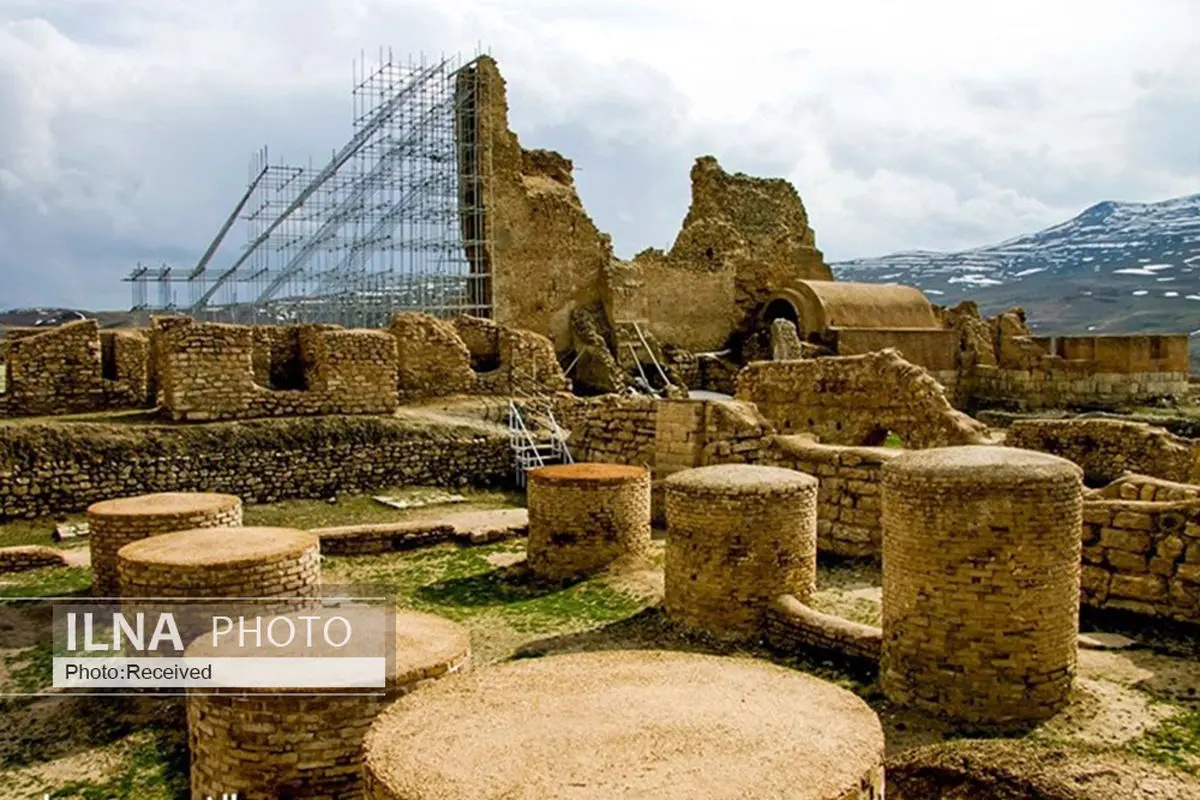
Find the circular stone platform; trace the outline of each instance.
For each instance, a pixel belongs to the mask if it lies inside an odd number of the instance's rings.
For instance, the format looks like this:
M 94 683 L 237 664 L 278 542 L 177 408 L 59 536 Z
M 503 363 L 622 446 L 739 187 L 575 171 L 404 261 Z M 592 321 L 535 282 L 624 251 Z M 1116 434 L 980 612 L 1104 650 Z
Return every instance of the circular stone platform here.
M 1082 524 L 1082 471 L 1073 463 L 1051 455 L 1004 447 L 968 446 L 908 452 L 887 463 L 882 470 L 883 578 L 883 633 L 880 686 L 891 700 L 976 723 L 1036 721 L 1050 716 L 1065 704 L 1076 670 Z
M 813 677 L 756 660 L 658 651 L 590 652 L 512 662 L 429 687 L 400 700 L 380 715 L 366 737 L 365 796 L 371 800 L 461 800 L 492 797 L 603 799 L 627 797 L 681 798 L 788 798 L 792 800 L 876 800 L 882 796 L 884 738 L 878 717 L 862 700 L 847 691 Z
M 649 471 L 643 467 L 595 463 L 578 463 L 537 468 L 528 473 L 527 501 L 529 522 L 527 545 L 527 565 L 536 576 L 550 580 L 564 580 L 585 576 L 623 559 L 636 559 L 648 555 L 651 539 L 651 484 Z
M 768 605 L 781 594 L 790 594 L 807 603 L 816 586 L 818 480 L 810 475 L 783 468 L 731 464 L 679 471 L 664 480 L 667 530 L 665 569 L 665 609 L 672 621 L 716 635 L 749 636 L 759 634 Z
M 292 529 L 263 527 L 238 527 L 188 530 L 156 536 L 126 545 L 116 554 L 121 597 L 164 598 L 278 597 L 301 598 L 317 596 L 320 586 L 319 539 L 311 533 Z
M 215 694 L 189 694 L 187 707 L 192 797 L 218 797 L 236 792 L 239 798 L 316 797 L 362 797 L 362 739 L 371 723 L 389 702 L 431 680 L 470 668 L 469 634 L 464 627 L 432 614 L 398 611 L 396 615 L 395 667 L 389 679 L 385 698 L 373 694 L 303 695 L 301 690 L 259 689 L 221 691 Z M 374 652 L 385 640 L 382 631 L 369 630 L 370 643 L 364 645 L 356 626 L 354 640 L 355 653 Z M 207 642 L 189 647 L 188 657 L 201 658 L 218 654 Z M 303 648 L 269 649 L 268 656 L 305 655 Z M 255 655 L 252 651 L 241 650 L 238 655 Z
M 158 534 L 200 528 L 233 527 L 242 523 L 242 503 L 238 497 L 225 494 L 201 493 L 159 493 L 97 502 L 87 509 L 92 576 L 92 593 L 96 597 L 115 596 L 118 590 L 117 567 L 117 553 L 124 545 Z

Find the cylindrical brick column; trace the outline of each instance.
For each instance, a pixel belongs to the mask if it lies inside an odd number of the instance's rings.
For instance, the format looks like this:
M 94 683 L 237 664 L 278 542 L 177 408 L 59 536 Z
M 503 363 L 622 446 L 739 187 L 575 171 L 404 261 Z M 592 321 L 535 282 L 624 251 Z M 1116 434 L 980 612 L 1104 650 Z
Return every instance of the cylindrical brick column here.
M 469 633 L 463 626 L 430 614 L 404 611 L 396 613 L 396 667 L 383 697 L 372 693 L 306 695 L 296 690 L 229 690 L 206 694 L 188 693 L 187 713 L 191 763 L 190 774 L 192 797 L 198 800 L 231 796 L 246 800 L 272 800 L 283 797 L 346 800 L 362 798 L 362 740 L 373 720 L 388 703 L 423 684 L 470 667 Z M 193 647 L 187 654 L 199 658 L 212 652 Z M 363 652 L 357 637 L 355 653 Z M 278 658 L 277 650 L 265 654 Z M 239 657 L 254 653 L 239 651 Z
M 1037 720 L 1051 716 L 1066 703 L 1076 670 L 1082 523 L 1082 471 L 1066 459 L 1016 448 L 971 446 L 914 451 L 896 458 L 883 467 L 883 632 L 880 683 L 891 700 L 975 723 L 994 724 Z
M 155 535 L 182 530 L 239 526 L 242 522 L 242 504 L 239 498 L 231 495 L 207 493 L 159 493 L 104 501 L 93 504 L 87 510 L 92 576 L 92 594 L 98 597 L 116 596 L 119 588 L 117 577 L 117 553 L 124 545 Z
M 238 527 L 189 530 L 160 535 L 126 545 L 118 553 L 118 577 L 121 596 L 132 598 L 257 598 L 261 597 L 312 598 L 320 593 L 319 539 L 311 533 L 286 528 Z
M 676 473 L 665 480 L 667 532 L 665 568 L 665 609 L 671 621 L 719 636 L 745 637 L 759 634 L 769 603 L 781 594 L 792 594 L 806 603 L 815 590 L 817 547 L 817 478 L 784 468 L 733 464 L 697 468 Z
M 508 797 L 608 800 L 612 798 L 789 798 L 793 800 L 882 800 L 884 741 L 879 718 L 859 697 L 826 681 L 761 661 L 662 651 L 607 651 L 514 661 L 434 685 L 400 699 L 377 718 L 365 739 L 365 797 L 369 800 L 449 800 Z
M 580 463 L 537 468 L 528 473 L 527 501 L 529 520 L 526 563 L 536 576 L 550 580 L 563 580 L 585 576 L 623 559 L 644 557 L 648 554 L 651 538 L 650 513 L 650 472 L 643 467 L 594 463 Z

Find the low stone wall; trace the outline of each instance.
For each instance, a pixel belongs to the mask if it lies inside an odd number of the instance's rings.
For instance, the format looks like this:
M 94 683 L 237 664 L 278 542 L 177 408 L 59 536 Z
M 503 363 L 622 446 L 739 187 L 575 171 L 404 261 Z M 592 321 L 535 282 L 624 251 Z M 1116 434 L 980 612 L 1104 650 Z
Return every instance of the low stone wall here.
M 57 423 L 0 426 L 0 520 L 84 510 L 91 503 L 115 497 L 170 491 L 215 491 L 240 495 L 246 503 L 271 502 L 289 498 L 326 498 L 343 492 L 364 492 L 391 485 L 492 486 L 505 484 L 511 478 L 511 455 L 506 434 L 488 434 L 474 428 L 419 426 L 405 420 L 383 417 L 318 417 L 251 421 L 188 426 Z
M 1138 474 L 1128 474 L 1090 495 L 1090 499 L 1105 499 L 1138 500 L 1146 502 L 1175 502 L 1200 498 L 1200 486 L 1170 481 Z
M 1084 604 L 1099 608 L 1113 608 L 1200 624 L 1200 500 L 1166 503 L 1104 499 L 1085 501 L 1084 508 L 1082 599 Z
M 805 436 L 777 436 L 771 438 L 770 445 L 763 453 L 760 462 L 792 469 L 815 476 L 819 479 L 817 518 L 818 544 L 819 552 L 851 557 L 879 557 L 882 538 L 880 489 L 881 471 L 884 464 L 905 451 L 899 449 L 876 447 L 850 447 L 817 443 Z
M 752 402 L 781 433 L 812 433 L 825 442 L 849 445 L 881 445 L 890 431 L 898 434 L 909 448 L 922 448 L 981 443 L 987 428 L 951 406 L 944 388 L 925 370 L 903 359 L 897 351 L 890 349 L 864 355 L 752 363 L 739 373 L 736 399 Z
M 561 394 L 555 397 L 554 412 L 560 425 L 571 433 L 568 446 L 576 461 L 652 466 L 655 462 L 655 437 L 658 402 L 654 397 L 607 395 L 587 399 Z
M 972 405 L 995 406 L 1024 410 L 1050 408 L 1114 409 L 1126 406 L 1150 404 L 1162 400 L 1176 401 L 1188 395 L 1188 376 L 1186 372 L 1107 373 L 1094 371 L 1096 365 L 1085 361 L 1068 361 L 1047 356 L 1039 367 L 1030 369 L 1009 369 L 977 366 L 968 380 Z
M 1172 435 L 1165 430 L 1142 423 L 1092 418 L 1068 419 L 1031 419 L 1015 421 L 1009 428 L 1005 442 L 1009 446 L 1049 453 L 1069 459 L 1083 467 L 1087 483 L 1093 486 L 1107 484 L 1119 478 L 1127 471 L 1183 483 L 1192 483 L 1197 476 L 1197 457 L 1196 442 Z
M 765 637 L 772 647 L 785 653 L 808 652 L 814 649 L 837 654 L 878 667 L 883 629 L 817 611 L 791 595 L 782 595 L 771 604 L 766 618 Z
M 68 565 L 66 559 L 61 551 L 48 547 L 33 545 L 0 548 L 0 574 L 14 573 L 47 567 L 56 567 Z

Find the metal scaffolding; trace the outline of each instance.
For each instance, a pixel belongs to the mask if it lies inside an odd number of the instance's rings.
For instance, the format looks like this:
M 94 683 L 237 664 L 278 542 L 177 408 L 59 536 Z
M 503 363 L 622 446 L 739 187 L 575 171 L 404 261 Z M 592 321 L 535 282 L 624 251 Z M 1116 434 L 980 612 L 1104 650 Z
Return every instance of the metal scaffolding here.
M 368 71 L 364 58 L 356 62 L 353 95 L 353 134 L 324 167 L 271 164 L 265 147 L 251 159 L 247 187 L 200 260 L 191 270 L 139 264 L 124 280 L 131 282 L 134 310 L 188 314 L 203 319 L 246 323 L 329 322 L 358 327 L 382 327 L 399 310 L 422 310 L 442 317 L 462 312 L 491 317 L 490 233 L 484 193 L 490 184 L 490 152 L 478 109 L 487 108 L 487 82 L 480 79 L 479 54 L 465 64 L 459 56 L 397 64 L 390 52 L 380 51 L 378 65 Z M 222 242 L 239 219 L 246 229 L 247 244 L 217 269 Z

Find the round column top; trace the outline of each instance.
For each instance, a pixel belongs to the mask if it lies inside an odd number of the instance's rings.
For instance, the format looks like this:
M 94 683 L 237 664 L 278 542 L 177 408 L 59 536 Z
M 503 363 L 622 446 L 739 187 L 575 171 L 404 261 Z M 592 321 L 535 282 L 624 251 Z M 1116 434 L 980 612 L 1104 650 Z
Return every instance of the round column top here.
M 878 717 L 862 700 L 846 690 L 806 674 L 756 660 L 662 651 L 612 651 L 584 653 L 513 662 L 434 684 L 399 700 L 379 716 L 365 740 L 367 768 L 388 794 L 410 800 L 503 796 L 570 797 L 583 800 L 629 796 L 693 799 L 699 797 L 789 797 L 798 800 L 829 800 L 843 796 L 883 761 L 884 738 Z
M 251 564 L 299 555 L 307 550 L 319 547 L 319 538 L 312 533 L 288 528 L 262 527 L 231 527 L 194 529 L 152 536 L 124 546 L 118 552 L 119 560 L 181 568 Z
M 969 445 L 908 451 L 887 462 L 883 467 L 883 476 L 932 479 L 981 485 L 1008 485 L 1066 480 L 1082 481 L 1083 471 L 1079 466 L 1064 458 L 1040 452 L 1005 446 Z
M 113 499 L 95 503 L 88 507 L 87 514 L 94 516 L 123 517 L 183 517 L 206 513 L 218 513 L 238 506 L 242 502 L 237 496 L 215 493 L 183 492 L 168 492 Z
M 627 465 L 591 462 L 562 464 L 539 467 L 529 471 L 528 476 L 531 480 L 541 483 L 619 483 L 637 480 L 647 476 L 648 471 L 645 467 Z
M 817 487 L 818 479 L 811 475 L 786 468 L 756 465 L 736 464 L 724 464 L 684 470 L 673 474 L 664 480 L 664 486 L 673 489 L 711 494 L 788 494 Z

